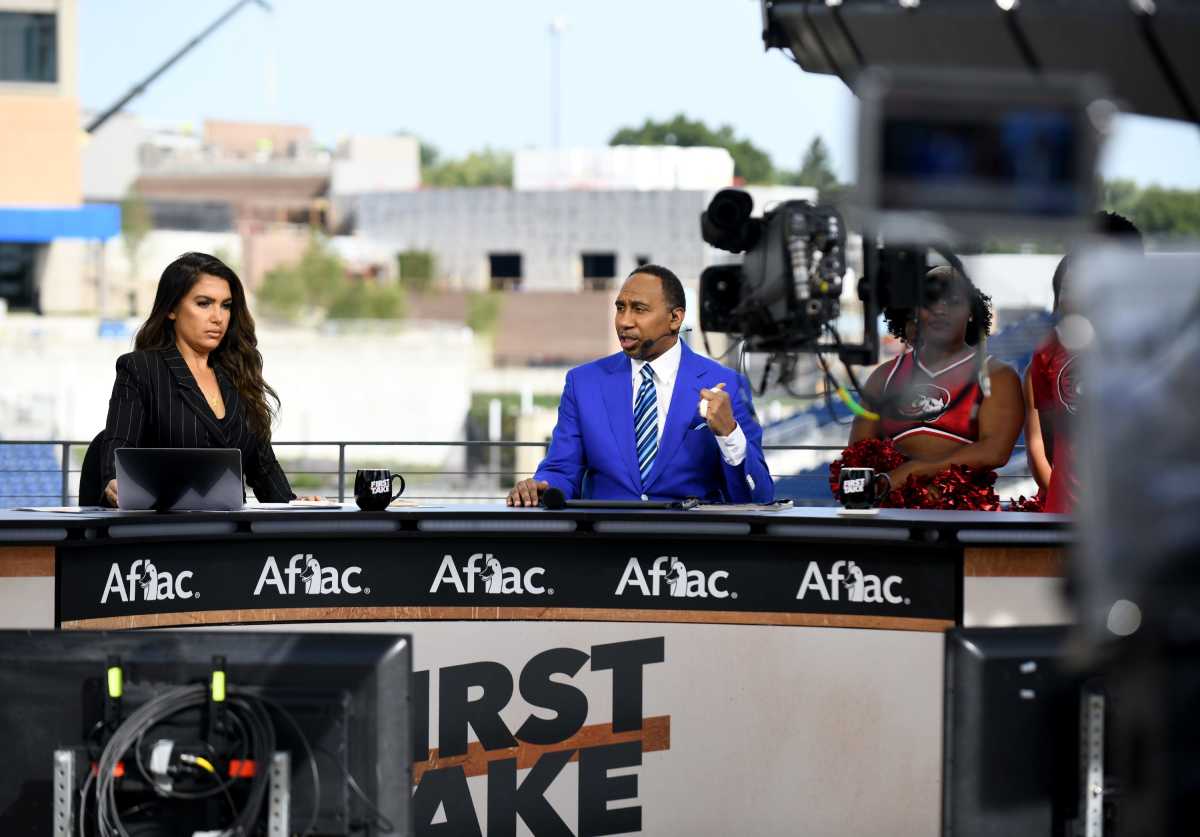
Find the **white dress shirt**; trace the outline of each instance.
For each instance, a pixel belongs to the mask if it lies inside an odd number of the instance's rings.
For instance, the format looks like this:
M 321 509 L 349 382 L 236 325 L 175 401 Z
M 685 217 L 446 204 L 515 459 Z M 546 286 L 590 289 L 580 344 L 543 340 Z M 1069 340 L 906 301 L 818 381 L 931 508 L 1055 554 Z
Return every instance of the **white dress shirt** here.
M 632 375 L 633 397 L 631 408 L 636 408 L 637 394 L 642 382 L 641 368 L 648 365 L 651 369 L 657 396 L 657 426 L 659 443 L 661 444 L 680 363 L 682 351 L 678 338 L 673 346 L 651 361 L 632 360 Z M 747 447 L 745 435 L 741 427 L 735 423 L 735 428 L 729 435 L 724 437 L 714 434 L 723 459 L 732 467 L 736 467 L 744 461 Z

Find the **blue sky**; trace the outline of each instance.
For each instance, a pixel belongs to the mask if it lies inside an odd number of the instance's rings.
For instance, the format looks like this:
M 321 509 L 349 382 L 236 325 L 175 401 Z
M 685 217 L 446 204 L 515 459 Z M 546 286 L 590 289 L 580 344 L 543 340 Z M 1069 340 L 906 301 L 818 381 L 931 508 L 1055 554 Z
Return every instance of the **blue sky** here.
M 852 175 L 854 99 L 836 78 L 805 74 L 777 51 L 764 54 L 759 37 L 759 4 L 753 0 L 520 0 L 505 3 L 482 0 L 273 0 L 273 14 L 249 6 L 130 105 L 140 115 L 199 125 L 204 118 L 297 122 L 309 125 L 324 143 L 350 133 L 413 132 L 454 156 L 486 145 L 507 149 L 548 145 L 551 137 L 549 21 L 561 15 L 569 25 L 562 39 L 562 129 L 564 146 L 601 146 L 618 127 L 682 112 L 713 124 L 727 123 L 770 153 L 777 166 L 793 167 L 814 135 L 826 137 L 841 177 Z M 229 5 L 231 0 L 79 0 L 80 94 L 85 108 L 107 106 Z M 1200 189 L 1200 132 L 1190 125 L 1123 116 L 1104 159 L 1105 176 Z

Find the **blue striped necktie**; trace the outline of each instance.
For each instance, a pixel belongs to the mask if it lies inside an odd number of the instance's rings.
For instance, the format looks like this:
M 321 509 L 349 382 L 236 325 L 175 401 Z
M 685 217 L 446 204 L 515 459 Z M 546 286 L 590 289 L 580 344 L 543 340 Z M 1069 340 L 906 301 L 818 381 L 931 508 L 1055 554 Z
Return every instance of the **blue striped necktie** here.
M 634 421 L 636 446 L 640 476 L 644 483 L 653 465 L 658 447 L 658 414 L 656 390 L 653 380 L 653 372 L 649 364 L 645 364 L 640 371 L 642 379 L 637 395 L 634 412 Z

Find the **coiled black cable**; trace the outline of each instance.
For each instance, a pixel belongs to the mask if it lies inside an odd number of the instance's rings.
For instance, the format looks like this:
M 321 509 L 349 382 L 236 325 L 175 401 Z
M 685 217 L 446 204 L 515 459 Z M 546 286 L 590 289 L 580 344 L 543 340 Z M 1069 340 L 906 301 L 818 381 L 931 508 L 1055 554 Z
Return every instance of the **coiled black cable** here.
M 228 791 L 230 785 L 215 774 L 217 788 L 199 793 L 168 790 L 153 781 L 145 767 L 141 745 L 146 734 L 156 726 L 187 710 L 204 707 L 208 700 L 208 688 L 197 684 L 172 689 L 149 700 L 129 716 L 115 731 L 100 755 L 95 782 L 95 803 L 97 828 L 101 837 L 131 837 L 118 808 L 116 795 L 117 765 L 131 756 L 142 775 L 159 795 L 167 798 L 194 799 L 225 792 L 233 810 L 233 820 L 223 834 L 229 837 L 247 837 L 257 823 L 269 785 L 269 771 L 261 768 L 252 779 L 244 806 L 238 811 Z M 251 694 L 232 690 L 227 701 L 229 711 L 248 740 L 245 750 L 260 765 L 269 765 L 275 749 L 275 729 L 262 700 Z M 80 830 L 82 834 L 85 805 L 80 805 Z

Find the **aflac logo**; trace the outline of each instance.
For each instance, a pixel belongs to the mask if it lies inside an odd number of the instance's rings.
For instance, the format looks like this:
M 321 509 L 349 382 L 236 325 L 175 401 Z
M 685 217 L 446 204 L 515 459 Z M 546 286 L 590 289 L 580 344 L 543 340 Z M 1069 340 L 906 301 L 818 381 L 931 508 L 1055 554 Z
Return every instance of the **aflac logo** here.
M 518 568 L 504 565 L 490 553 L 475 553 L 470 556 L 461 568 L 456 564 L 452 555 L 446 554 L 443 558 L 429 592 L 436 593 L 445 585 L 452 586 L 457 593 L 465 593 L 554 595 L 554 588 L 546 588 L 537 580 L 546 573 L 543 567 L 531 567 L 523 573 Z M 481 583 L 477 591 L 476 580 L 477 576 Z
M 193 572 L 187 569 L 175 575 L 167 571 L 159 571 L 150 560 L 139 559 L 132 562 L 127 573 L 123 575 L 119 564 L 113 562 L 99 603 L 105 604 L 113 593 L 124 603 L 138 601 L 138 590 L 143 601 L 148 601 L 198 598 L 199 594 L 192 591 L 184 584 L 193 578 Z
M 809 592 L 814 591 L 824 601 L 841 601 L 841 592 L 844 587 L 846 592 L 845 601 L 875 603 L 910 604 L 910 600 L 896 592 L 895 588 L 904 582 L 901 576 L 892 575 L 882 579 L 877 575 L 865 573 L 852 561 L 839 560 L 833 563 L 827 575 L 822 573 L 817 561 L 810 560 L 795 599 L 804 599 Z
M 674 556 L 661 556 L 655 559 L 649 570 L 644 571 L 638 559 L 631 556 L 615 590 L 615 595 L 620 596 L 630 587 L 637 588 L 643 596 L 658 596 L 662 594 L 662 582 L 666 582 L 667 591 L 671 597 L 686 598 L 737 598 L 737 593 L 728 591 L 722 584 L 729 579 L 729 572 L 720 570 L 707 574 L 700 570 L 689 570 L 684 563 Z
M 354 579 L 361 575 L 362 569 L 358 566 L 350 566 L 342 570 L 332 566 L 323 566 L 310 554 L 301 553 L 291 556 L 285 569 L 281 571 L 274 556 L 268 556 L 261 571 L 260 576 L 253 592 L 253 596 L 260 596 L 266 587 L 271 587 L 280 595 L 296 595 L 298 578 L 303 584 L 303 593 L 310 595 L 341 594 L 370 594 L 370 588 L 360 586 Z

